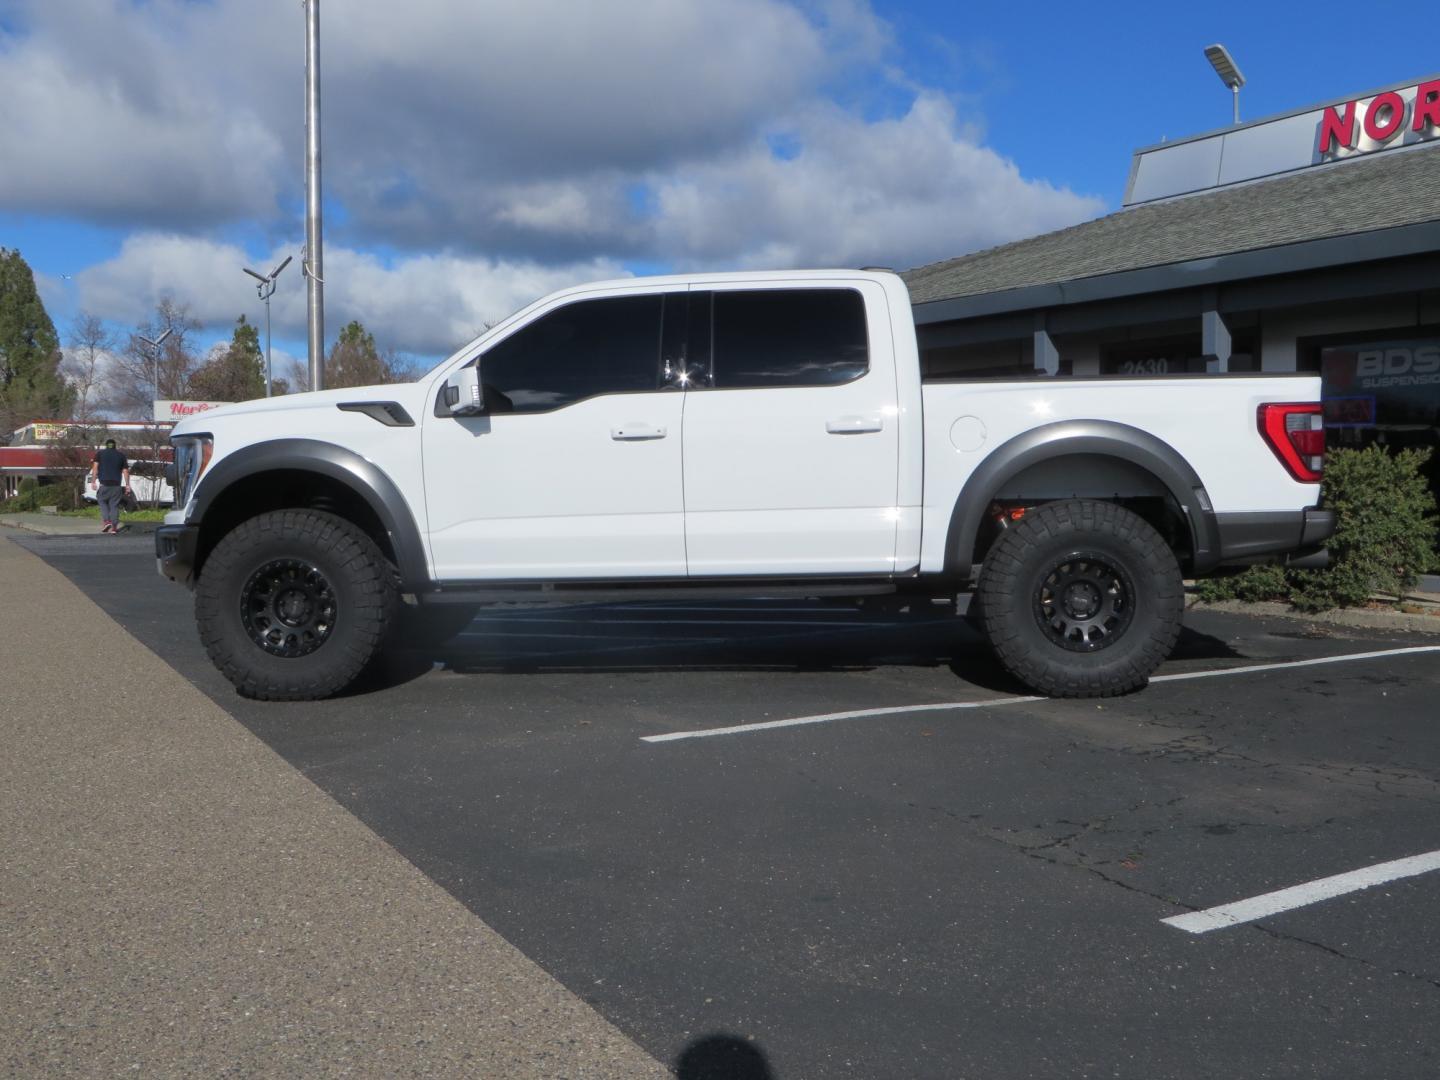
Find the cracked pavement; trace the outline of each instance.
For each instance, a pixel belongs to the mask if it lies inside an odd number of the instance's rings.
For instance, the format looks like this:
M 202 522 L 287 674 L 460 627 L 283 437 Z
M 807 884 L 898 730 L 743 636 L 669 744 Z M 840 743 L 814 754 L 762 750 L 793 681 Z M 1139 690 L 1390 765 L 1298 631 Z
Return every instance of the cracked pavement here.
M 429 877 L 661 1062 L 674 1062 L 694 1039 L 725 1032 L 765 1055 L 772 1077 L 1429 1077 L 1440 1074 L 1440 873 L 1403 880 L 1197 938 L 1161 924 L 1159 919 L 1440 847 L 1440 659 L 1430 654 L 1159 685 L 1117 701 L 1016 703 L 999 710 L 905 714 L 685 742 L 644 745 L 641 735 L 849 710 L 1012 695 L 964 624 L 933 610 L 901 614 L 805 603 L 661 605 L 492 612 L 435 655 L 397 654 L 376 680 L 347 698 L 302 706 L 241 701 L 204 660 L 190 624 L 189 595 L 158 580 L 144 545 L 120 539 L 102 573 L 90 541 L 26 541 L 144 643 Z M 1407 636 L 1205 611 L 1190 615 L 1170 673 L 1336 655 L 1417 643 Z

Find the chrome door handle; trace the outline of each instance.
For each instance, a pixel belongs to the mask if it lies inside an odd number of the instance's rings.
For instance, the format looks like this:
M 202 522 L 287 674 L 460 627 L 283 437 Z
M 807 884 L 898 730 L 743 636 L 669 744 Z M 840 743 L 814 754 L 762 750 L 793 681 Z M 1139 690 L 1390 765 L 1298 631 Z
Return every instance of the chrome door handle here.
M 641 423 L 631 423 L 620 427 L 612 428 L 610 434 L 611 440 L 622 441 L 641 441 L 666 438 L 667 428 Z
M 878 432 L 883 430 L 883 420 L 878 417 L 846 416 L 826 421 L 826 432 L 833 434 L 853 434 Z

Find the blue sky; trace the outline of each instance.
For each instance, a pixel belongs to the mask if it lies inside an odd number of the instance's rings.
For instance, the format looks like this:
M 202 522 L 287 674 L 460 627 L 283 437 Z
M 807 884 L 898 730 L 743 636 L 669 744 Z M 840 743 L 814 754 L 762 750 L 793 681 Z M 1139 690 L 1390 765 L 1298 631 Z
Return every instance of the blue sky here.
M 1225 42 L 1248 78 L 1241 111 L 1247 120 L 1439 72 L 1440 60 L 1415 3 L 1026 4 L 921 0 L 612 0 L 534 0 L 522 6 L 500 0 L 349 0 L 324 6 L 327 334 L 331 340 L 347 318 L 361 318 L 383 345 L 427 358 L 441 355 L 524 301 L 578 280 L 667 269 L 870 264 L 914 266 L 1071 224 L 1118 208 L 1133 148 L 1226 125 L 1231 99 L 1202 56 L 1205 44 Z M 292 0 L 0 0 L 0 100 L 19 153 L 0 160 L 0 245 L 21 248 L 62 333 L 82 307 L 128 330 L 170 294 L 205 322 L 204 342 L 227 338 L 235 315 L 264 318 L 241 264 L 266 270 L 301 245 L 303 21 Z M 277 349 L 304 352 L 304 289 L 296 262 L 274 297 Z

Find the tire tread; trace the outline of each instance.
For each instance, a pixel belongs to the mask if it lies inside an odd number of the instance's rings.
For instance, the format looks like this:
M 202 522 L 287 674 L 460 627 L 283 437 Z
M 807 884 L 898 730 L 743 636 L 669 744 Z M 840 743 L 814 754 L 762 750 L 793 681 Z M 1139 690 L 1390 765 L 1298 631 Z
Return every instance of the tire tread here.
M 331 696 L 351 684 L 383 647 L 397 602 L 393 569 L 373 541 L 356 527 L 336 515 L 317 510 L 289 509 L 265 513 L 244 521 L 221 539 L 204 565 L 195 593 L 195 609 L 202 642 L 211 660 L 243 696 L 261 700 L 314 700 Z M 355 597 L 349 630 L 340 640 L 327 642 L 341 647 L 308 664 L 309 657 L 285 662 L 295 666 L 283 678 L 258 659 L 259 650 L 243 636 L 237 620 L 230 619 L 227 580 L 256 547 L 287 538 L 332 557 Z
M 1004 668 L 1027 686 L 1047 696 L 1085 698 L 1114 696 L 1139 689 L 1172 650 L 1180 632 L 1183 609 L 1183 585 L 1174 554 L 1150 525 L 1125 507 L 1099 500 L 1078 499 L 1040 505 L 1000 536 L 986 556 L 978 589 L 985 633 L 994 652 Z M 1107 657 L 1108 649 L 1092 653 L 1067 653 L 1057 648 L 1040 650 L 1027 641 L 1020 619 L 1032 619 L 1024 578 L 1028 569 L 1042 559 L 1044 546 L 1073 537 L 1078 545 L 1088 538 L 1109 536 L 1123 542 L 1142 562 L 1155 623 L 1149 632 L 1132 624 L 1129 634 L 1141 630 L 1144 641 L 1136 648 Z

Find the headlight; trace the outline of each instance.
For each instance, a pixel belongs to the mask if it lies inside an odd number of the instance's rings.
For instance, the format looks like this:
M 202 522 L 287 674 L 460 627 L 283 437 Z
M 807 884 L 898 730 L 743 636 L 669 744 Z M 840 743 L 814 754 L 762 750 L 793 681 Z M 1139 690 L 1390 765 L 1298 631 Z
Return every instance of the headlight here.
M 211 460 L 213 449 L 213 438 L 210 434 L 172 437 L 175 459 L 175 509 L 181 509 L 187 506 L 199 480 Z

